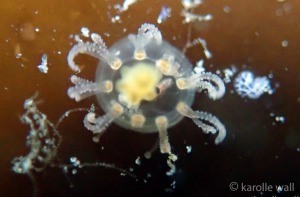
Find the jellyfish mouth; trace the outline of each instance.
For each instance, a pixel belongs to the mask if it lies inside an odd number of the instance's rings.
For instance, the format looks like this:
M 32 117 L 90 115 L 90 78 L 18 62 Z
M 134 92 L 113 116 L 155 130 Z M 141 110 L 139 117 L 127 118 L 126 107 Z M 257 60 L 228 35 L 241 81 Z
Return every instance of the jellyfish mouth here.
M 150 63 L 142 61 L 144 62 L 139 62 L 132 66 L 131 67 L 127 66 L 122 67 L 120 74 L 121 74 L 121 78 L 116 82 L 116 89 L 119 93 L 121 99 L 127 106 L 129 108 L 133 106 L 138 106 L 143 101 L 153 101 L 158 96 L 157 91 L 157 87 L 162 77 L 162 75 L 156 67 Z

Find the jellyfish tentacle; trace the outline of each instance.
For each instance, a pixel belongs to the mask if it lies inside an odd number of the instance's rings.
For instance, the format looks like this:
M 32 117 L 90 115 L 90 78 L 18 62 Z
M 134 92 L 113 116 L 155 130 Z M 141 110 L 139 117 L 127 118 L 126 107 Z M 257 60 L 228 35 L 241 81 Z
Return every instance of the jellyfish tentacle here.
M 201 73 L 199 77 L 199 81 L 197 85 L 197 91 L 200 92 L 207 88 L 209 96 L 209 97 L 214 100 L 221 98 L 225 93 L 225 86 L 223 81 L 220 77 L 215 74 L 209 73 Z M 204 85 L 202 88 L 201 85 L 202 83 L 208 85 Z M 196 78 L 198 78 L 197 76 Z M 204 83 L 205 82 L 207 83 Z M 216 85 L 213 85 L 214 84 Z
M 195 115 L 197 115 L 191 119 L 195 122 L 193 123 L 197 124 L 205 133 L 205 131 L 210 132 L 213 134 L 215 134 L 217 130 L 218 132 L 218 134 L 215 140 L 215 144 L 218 144 L 223 141 L 226 135 L 226 129 L 225 127 L 217 117 L 209 113 L 201 111 L 195 111 Z M 211 126 L 206 124 L 202 121 L 200 120 L 205 120 L 203 121 L 207 122 L 215 127 L 216 128 L 211 130 Z M 198 124 L 199 123 L 201 124 Z
M 220 99 L 225 93 L 226 88 L 225 87 L 223 80 L 218 76 L 209 72 L 205 73 L 201 72 L 203 73 L 199 73 L 195 74 L 188 78 L 178 78 L 176 82 L 179 89 L 197 88 L 195 89 L 199 92 L 200 92 L 204 90 L 207 90 L 209 98 L 214 99 L 212 100 Z
M 179 102 L 176 108 L 178 112 L 184 116 L 188 117 L 192 119 L 196 125 L 202 129 L 204 133 L 210 133 L 215 134 L 218 132 L 217 136 L 215 140 L 215 144 L 218 144 L 223 141 L 226 135 L 226 129 L 225 127 L 217 117 L 209 113 L 200 111 L 193 111 L 189 106 L 182 102 Z
M 162 35 L 161 33 L 155 25 L 147 23 L 143 23 L 145 24 L 142 24 L 140 28 L 138 30 L 138 35 L 136 36 L 140 37 L 144 37 L 148 39 L 149 40 L 151 40 L 153 38 L 155 39 L 158 45 L 160 45 L 162 42 Z
M 82 42 L 82 41 L 73 46 L 69 52 L 67 59 L 68 64 L 71 69 L 76 72 L 80 72 L 81 71 L 74 61 L 75 57 L 79 54 L 87 54 L 104 61 L 107 62 L 112 69 L 119 69 L 122 64 L 121 60 L 113 54 L 109 52 L 101 36 L 95 33 L 91 33 L 91 38 L 93 42 Z
M 156 66 L 160 71 L 163 74 L 167 76 L 172 76 L 176 78 L 180 76 L 179 70 L 180 66 L 180 65 L 175 59 L 175 57 L 169 54 L 165 53 L 160 59 L 156 61 Z
M 87 80 L 76 76 L 77 75 L 72 75 L 70 79 L 74 86 L 69 88 L 67 92 L 68 96 L 78 102 L 92 95 L 97 94 L 101 92 L 110 92 L 112 89 L 112 82 L 110 81 L 105 81 L 101 83 L 98 83 Z
M 92 131 L 95 136 L 93 137 L 93 141 L 95 142 L 99 142 L 99 139 L 100 137 L 103 133 L 106 128 L 117 118 L 123 114 L 124 110 L 122 106 L 118 103 L 114 101 L 112 103 L 111 110 L 106 114 L 102 116 L 98 117 L 96 117 L 96 113 L 94 113 L 94 111 L 89 112 L 85 117 L 83 123 L 84 121 L 84 125 L 88 130 Z
M 159 145 L 161 153 L 166 153 L 171 154 L 171 147 L 169 141 L 167 130 L 168 125 L 168 121 L 166 117 L 164 116 L 160 116 L 156 118 L 155 122 L 159 132 Z
M 95 33 L 92 33 L 91 36 L 91 38 L 96 45 L 98 46 L 99 50 L 100 54 L 99 52 L 100 59 L 106 61 L 112 69 L 117 70 L 121 67 L 122 63 L 122 61 L 115 55 L 109 52 L 107 48 L 105 43 L 100 35 Z
M 137 35 L 130 34 L 128 37 L 128 38 L 133 44 L 135 48 L 134 52 L 135 56 L 136 59 L 141 60 L 145 58 L 146 56 L 145 48 L 153 38 L 155 40 L 157 45 L 161 45 L 162 43 L 162 37 L 161 32 L 158 30 L 159 29 L 152 24 L 146 23 L 139 28 L 138 33 Z
M 167 153 L 168 155 L 167 164 L 170 168 L 170 170 L 165 173 L 169 176 L 172 176 L 176 171 L 176 167 L 174 163 L 177 159 L 177 157 L 176 155 L 172 153 L 171 148 L 169 141 L 167 130 L 168 126 L 168 120 L 166 116 L 159 116 L 155 119 L 155 123 L 157 127 L 159 134 L 159 142 L 160 152 L 163 153 Z

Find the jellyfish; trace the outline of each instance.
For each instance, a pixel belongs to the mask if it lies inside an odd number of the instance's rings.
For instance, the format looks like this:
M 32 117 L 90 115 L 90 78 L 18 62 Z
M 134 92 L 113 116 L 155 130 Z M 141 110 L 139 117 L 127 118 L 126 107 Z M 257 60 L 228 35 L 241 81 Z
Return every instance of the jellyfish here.
M 96 73 L 96 80 L 92 81 L 82 78 L 76 75 L 72 75 L 70 79 L 74 86 L 70 87 L 67 92 L 68 96 L 78 102 L 90 96 L 95 95 L 99 104 L 105 113 L 101 116 L 97 115 L 93 109 L 87 113 L 83 120 L 84 126 L 94 134 L 93 141 L 98 142 L 100 137 L 109 125 L 113 122 L 123 128 L 142 133 L 153 133 L 158 132 L 159 140 L 159 148 L 161 153 L 165 153 L 169 155 L 167 163 L 173 169 L 169 172 L 169 176 L 174 173 L 174 167 L 173 163 L 177 159 L 176 155 L 171 152 L 171 147 L 168 137 L 168 129 L 178 123 L 185 117 L 190 118 L 205 133 L 216 134 L 215 144 L 222 142 L 226 135 L 226 129 L 220 120 L 215 116 L 207 112 L 194 110 L 190 107 L 193 104 L 195 93 L 206 92 L 209 98 L 214 100 L 222 98 L 225 92 L 225 88 L 224 83 L 218 75 L 207 72 L 195 72 L 192 65 L 185 55 L 162 38 L 162 35 L 158 28 L 151 24 L 145 23 L 138 30 L 138 34 L 130 34 L 114 44 L 108 49 L 101 36 L 95 33 L 91 34 L 90 38 L 92 42 L 84 42 L 80 40 L 77 44 L 73 46 L 69 52 L 67 59 L 69 67 L 78 74 L 81 70 L 78 65 L 74 62 L 74 58 L 80 54 L 87 54 L 100 60 Z

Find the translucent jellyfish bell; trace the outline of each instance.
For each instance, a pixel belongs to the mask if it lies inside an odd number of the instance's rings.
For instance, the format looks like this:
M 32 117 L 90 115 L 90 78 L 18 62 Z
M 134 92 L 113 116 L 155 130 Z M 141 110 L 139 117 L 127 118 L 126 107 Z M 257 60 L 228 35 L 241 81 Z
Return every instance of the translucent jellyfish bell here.
M 193 102 L 195 91 L 194 89 L 179 90 L 176 85 L 176 78 L 171 74 L 187 77 L 192 75 L 193 71 L 192 65 L 180 51 L 165 41 L 158 43 L 154 40 L 149 41 L 141 53 L 145 53 L 145 57 L 138 59 L 135 57 L 135 47 L 134 43 L 140 38 L 130 35 L 128 37 L 121 40 L 114 44 L 109 50 L 110 53 L 118 56 L 123 62 L 122 67 L 117 71 L 111 69 L 105 61 L 101 61 L 97 69 L 96 82 L 101 83 L 108 80 L 113 82 L 114 86 L 113 90 L 109 94 L 102 92 L 96 95 L 99 103 L 106 113 L 110 110 L 112 100 L 119 100 L 125 107 L 126 112 L 118 118 L 114 120 L 115 123 L 125 128 L 146 133 L 157 132 L 157 127 L 154 120 L 159 116 L 166 116 L 168 120 L 168 127 L 173 126 L 184 117 L 176 111 L 176 105 L 180 100 L 190 106 Z M 143 83 L 141 79 L 145 79 L 145 83 L 155 80 L 157 81 L 150 85 L 149 92 L 145 92 L 144 96 L 142 91 L 147 87 L 140 86 L 141 90 L 137 86 L 136 91 L 143 95 L 135 95 L 135 89 L 130 90 L 130 86 L 134 86 L 135 83 Z M 162 74 L 163 67 L 174 67 L 176 73 Z M 145 122 L 139 125 L 133 123 L 132 116 L 138 118 L 138 114 Z M 125 78 L 127 74 L 129 77 Z

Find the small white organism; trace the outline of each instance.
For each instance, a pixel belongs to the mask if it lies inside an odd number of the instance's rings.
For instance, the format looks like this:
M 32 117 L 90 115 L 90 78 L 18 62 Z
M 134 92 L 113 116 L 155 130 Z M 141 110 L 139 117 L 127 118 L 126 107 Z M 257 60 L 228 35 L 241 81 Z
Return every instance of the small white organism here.
M 266 93 L 272 94 L 273 90 L 271 88 L 270 81 L 266 76 L 262 77 L 255 77 L 253 73 L 247 70 L 242 72 L 236 77 L 234 84 L 235 90 L 241 97 L 247 97 L 251 99 L 255 99 L 259 98 L 262 94 L 268 92 Z
M 40 72 L 44 73 L 45 75 L 48 71 L 47 63 L 48 65 L 47 61 L 48 59 L 47 54 L 43 54 L 41 60 L 41 64 L 37 66 Z

